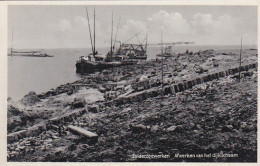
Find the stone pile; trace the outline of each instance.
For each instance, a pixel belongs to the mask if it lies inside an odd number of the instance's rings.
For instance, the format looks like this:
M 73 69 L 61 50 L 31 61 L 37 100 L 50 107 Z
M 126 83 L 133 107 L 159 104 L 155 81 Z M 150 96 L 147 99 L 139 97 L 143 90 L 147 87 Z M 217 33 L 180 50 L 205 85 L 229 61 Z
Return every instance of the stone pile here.
M 165 88 L 161 89 L 160 74 L 161 62 L 147 62 L 143 65 L 129 66 L 123 67 L 117 70 L 118 76 L 114 77 L 111 73 L 105 72 L 101 80 L 99 72 L 90 78 L 77 81 L 72 84 L 67 84 L 39 95 L 32 93 L 23 100 L 29 109 L 23 111 L 12 104 L 8 106 L 8 113 L 14 117 L 20 117 L 8 122 L 15 125 L 8 135 L 8 161 L 15 161 L 143 161 L 142 159 L 130 159 L 130 154 L 165 154 L 205 152 L 216 152 L 223 151 L 229 153 L 238 153 L 245 158 L 227 159 L 229 158 L 211 159 L 215 161 L 256 161 L 256 117 L 257 97 L 256 93 L 257 71 L 257 63 L 250 61 L 248 65 L 244 63 L 241 69 L 242 80 L 239 84 L 234 77 L 239 71 L 239 67 L 233 67 L 220 71 L 216 69 L 223 67 L 221 62 L 218 66 L 209 59 L 215 57 L 214 51 L 208 50 L 193 57 L 181 56 L 174 62 L 167 60 L 163 70 L 169 72 L 165 74 L 169 79 L 173 77 L 179 80 L 174 80 L 168 84 L 164 83 Z M 156 86 L 152 86 L 151 82 L 145 82 L 142 89 L 135 88 L 136 92 L 104 102 L 97 102 L 88 106 L 85 101 L 75 97 L 79 86 L 94 86 L 106 92 L 106 87 L 98 85 L 107 81 L 126 79 L 130 82 L 134 80 L 139 84 L 144 83 L 138 79 L 140 75 L 147 75 L 149 80 L 154 77 L 159 81 Z M 78 126 L 95 133 L 99 136 L 97 142 L 89 143 L 82 143 L 80 138 L 67 131 L 67 125 Z M 209 64 L 209 68 L 205 65 L 196 71 L 191 71 L 197 62 Z M 47 100 L 52 107 L 45 110 L 41 108 L 41 103 Z M 55 100 L 68 95 L 69 101 Z M 50 118 L 40 121 L 39 116 Z M 172 158 L 166 161 L 180 161 L 180 160 Z M 196 161 L 194 158 L 188 161 Z M 18 124 L 22 126 L 17 128 Z

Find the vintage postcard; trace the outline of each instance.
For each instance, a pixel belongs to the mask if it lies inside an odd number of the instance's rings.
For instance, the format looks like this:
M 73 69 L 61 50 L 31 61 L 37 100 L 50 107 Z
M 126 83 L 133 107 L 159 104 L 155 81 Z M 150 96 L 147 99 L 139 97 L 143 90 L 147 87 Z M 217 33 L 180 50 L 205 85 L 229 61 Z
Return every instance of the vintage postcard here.
M 3 138 L 1 136 L 1 162 L 5 165 L 29 162 L 43 165 L 47 162 L 65 162 L 69 164 L 73 162 L 100 162 L 104 163 L 121 162 L 127 163 L 145 162 L 170 163 L 174 164 L 183 163 L 191 164 L 202 163 L 231 163 L 257 164 L 259 155 L 257 143 L 258 102 L 258 3 L 254 1 L 191 2 L 150 1 L 136 2 L 125 1 L 117 2 L 100 1 L 84 2 L 77 1 L 47 2 L 1 2 L 1 24 L 3 28 L 1 43 L 1 68 L 2 76 L 1 114 Z

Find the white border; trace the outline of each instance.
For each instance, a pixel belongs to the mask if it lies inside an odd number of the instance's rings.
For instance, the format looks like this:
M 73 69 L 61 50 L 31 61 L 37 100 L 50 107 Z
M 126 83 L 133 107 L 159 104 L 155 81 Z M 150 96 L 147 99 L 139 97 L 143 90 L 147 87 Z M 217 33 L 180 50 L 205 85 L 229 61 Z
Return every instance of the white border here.
M 7 6 L 10 5 L 217 5 L 232 6 L 236 5 L 249 6 L 253 5 L 259 7 L 260 1 L 256 0 L 177 0 L 173 1 L 1 1 L 0 4 L 0 77 L 0 109 L 0 149 L 0 166 L 5 165 L 11 166 L 36 165 L 38 166 L 41 165 L 47 166 L 52 165 L 86 165 L 90 166 L 95 165 L 147 165 L 151 166 L 160 165 L 209 165 L 250 165 L 254 166 L 259 164 L 260 157 L 259 130 L 258 131 L 258 146 L 257 150 L 258 154 L 258 162 L 256 163 L 197 163 L 188 162 L 184 163 L 174 162 L 158 162 L 150 163 L 152 162 L 133 163 L 123 162 L 125 163 L 117 162 L 108 162 L 104 163 L 96 162 L 98 163 L 90 162 L 77 162 L 79 163 L 71 162 L 62 163 L 40 162 L 7 162 L 7 111 L 7 55 Z M 259 9 L 258 12 L 258 39 L 260 39 L 259 30 Z M 259 127 L 259 121 L 260 119 L 258 115 L 258 129 Z M 259 87 L 258 89 L 258 101 L 259 99 Z M 258 41 L 258 49 L 260 48 Z M 258 65 L 258 72 L 260 67 Z M 259 77 L 258 82 L 259 84 Z M 259 111 L 259 104 L 258 109 Z

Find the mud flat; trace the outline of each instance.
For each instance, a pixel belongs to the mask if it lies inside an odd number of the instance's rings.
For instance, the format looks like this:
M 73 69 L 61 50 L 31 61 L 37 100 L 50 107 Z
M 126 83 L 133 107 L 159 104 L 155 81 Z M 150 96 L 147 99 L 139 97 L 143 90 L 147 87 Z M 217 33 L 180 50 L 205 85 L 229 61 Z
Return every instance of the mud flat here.
M 241 80 L 237 80 L 238 52 L 228 50 L 219 52 L 209 50 L 191 55 L 181 54 L 178 59 L 170 59 L 162 61 L 149 61 L 134 67 L 124 67 L 116 69 L 113 75 L 107 71 L 86 76 L 83 79 L 70 84 L 62 85 L 57 88 L 42 94 L 29 93 L 18 104 L 9 99 L 8 104 L 8 161 L 180 161 L 231 161 L 256 162 L 257 154 L 257 142 L 256 138 L 257 124 L 257 63 L 257 55 L 255 50 L 245 50 L 242 62 L 244 69 Z M 162 93 L 160 69 L 163 65 L 165 73 L 163 85 L 166 87 L 211 75 L 211 80 L 204 80 L 182 90 L 173 90 L 169 93 Z M 73 133 L 66 127 L 70 125 L 76 126 L 98 135 L 98 139 L 92 140 L 80 135 Z M 214 72 L 228 71 L 234 68 L 225 74 L 212 77 Z M 120 97 L 131 98 L 128 102 L 117 102 Z M 152 90 L 148 96 L 139 98 L 141 93 Z

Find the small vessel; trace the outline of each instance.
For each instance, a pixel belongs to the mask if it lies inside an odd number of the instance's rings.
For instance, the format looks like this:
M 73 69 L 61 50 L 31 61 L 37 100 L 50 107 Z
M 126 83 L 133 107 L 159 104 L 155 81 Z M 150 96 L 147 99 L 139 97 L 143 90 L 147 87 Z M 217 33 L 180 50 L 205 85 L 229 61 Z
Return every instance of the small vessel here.
M 8 56 L 18 56 L 33 57 L 53 57 L 53 55 L 50 55 L 46 53 L 44 53 L 41 51 L 36 50 L 38 51 L 14 51 L 13 46 L 13 35 L 14 37 L 13 32 L 12 30 L 12 41 L 11 50 L 9 54 L 8 52 Z
M 107 62 L 102 56 L 98 55 L 93 56 L 93 54 L 89 54 L 86 58 L 86 56 L 81 56 L 77 62 L 76 65 L 76 73 L 82 73 L 80 74 L 87 73 L 91 73 L 97 71 L 103 71 L 101 70 L 117 67 L 127 65 L 131 65 L 135 64 L 135 62 L 120 60 L 117 61 L 117 60 Z
M 157 54 L 156 57 L 156 58 L 160 58 L 164 59 L 169 58 L 177 58 L 181 55 L 180 54 L 179 52 L 178 54 L 173 51 L 173 46 L 176 45 L 184 45 L 195 44 L 195 42 L 186 41 L 186 42 L 181 41 L 175 42 L 173 42 L 163 43 L 163 38 L 162 29 L 161 32 L 161 43 L 155 44 L 151 44 L 154 45 L 160 45 L 161 47 L 161 53 Z M 186 54 L 190 54 L 187 49 Z M 163 50 L 164 45 L 165 47 Z
M 158 57 L 163 58 L 170 58 L 178 56 L 172 51 L 172 45 L 167 45 L 164 50 L 163 52 L 163 44 L 164 46 L 163 42 L 162 29 L 161 31 L 161 45 L 160 43 L 161 47 L 161 53 L 156 55 L 157 59 Z
M 122 63 L 115 61 L 116 60 L 112 58 L 113 54 L 109 54 L 109 52 L 107 56 L 102 55 L 104 54 L 99 54 L 95 47 L 95 7 L 94 9 L 94 35 L 93 40 L 92 42 L 92 37 L 90 25 L 89 20 L 88 11 L 86 8 L 88 24 L 90 37 L 92 49 L 92 53 L 91 53 L 86 56 L 81 56 L 77 62 L 76 63 L 76 73 L 82 73 L 80 74 L 87 73 L 91 73 L 95 71 L 99 71 L 105 69 L 116 67 Z M 112 53 L 112 45 L 111 47 L 111 51 Z M 112 39 L 111 42 L 112 44 Z
M 50 55 L 46 53 L 44 53 L 41 51 L 13 51 L 13 49 L 11 49 L 11 53 L 7 55 L 10 56 L 18 56 L 33 57 L 53 57 L 53 55 Z
M 172 51 L 172 46 L 166 46 L 165 50 L 163 50 L 165 51 L 160 54 L 155 55 L 158 57 L 167 58 L 177 57 L 178 55 Z

